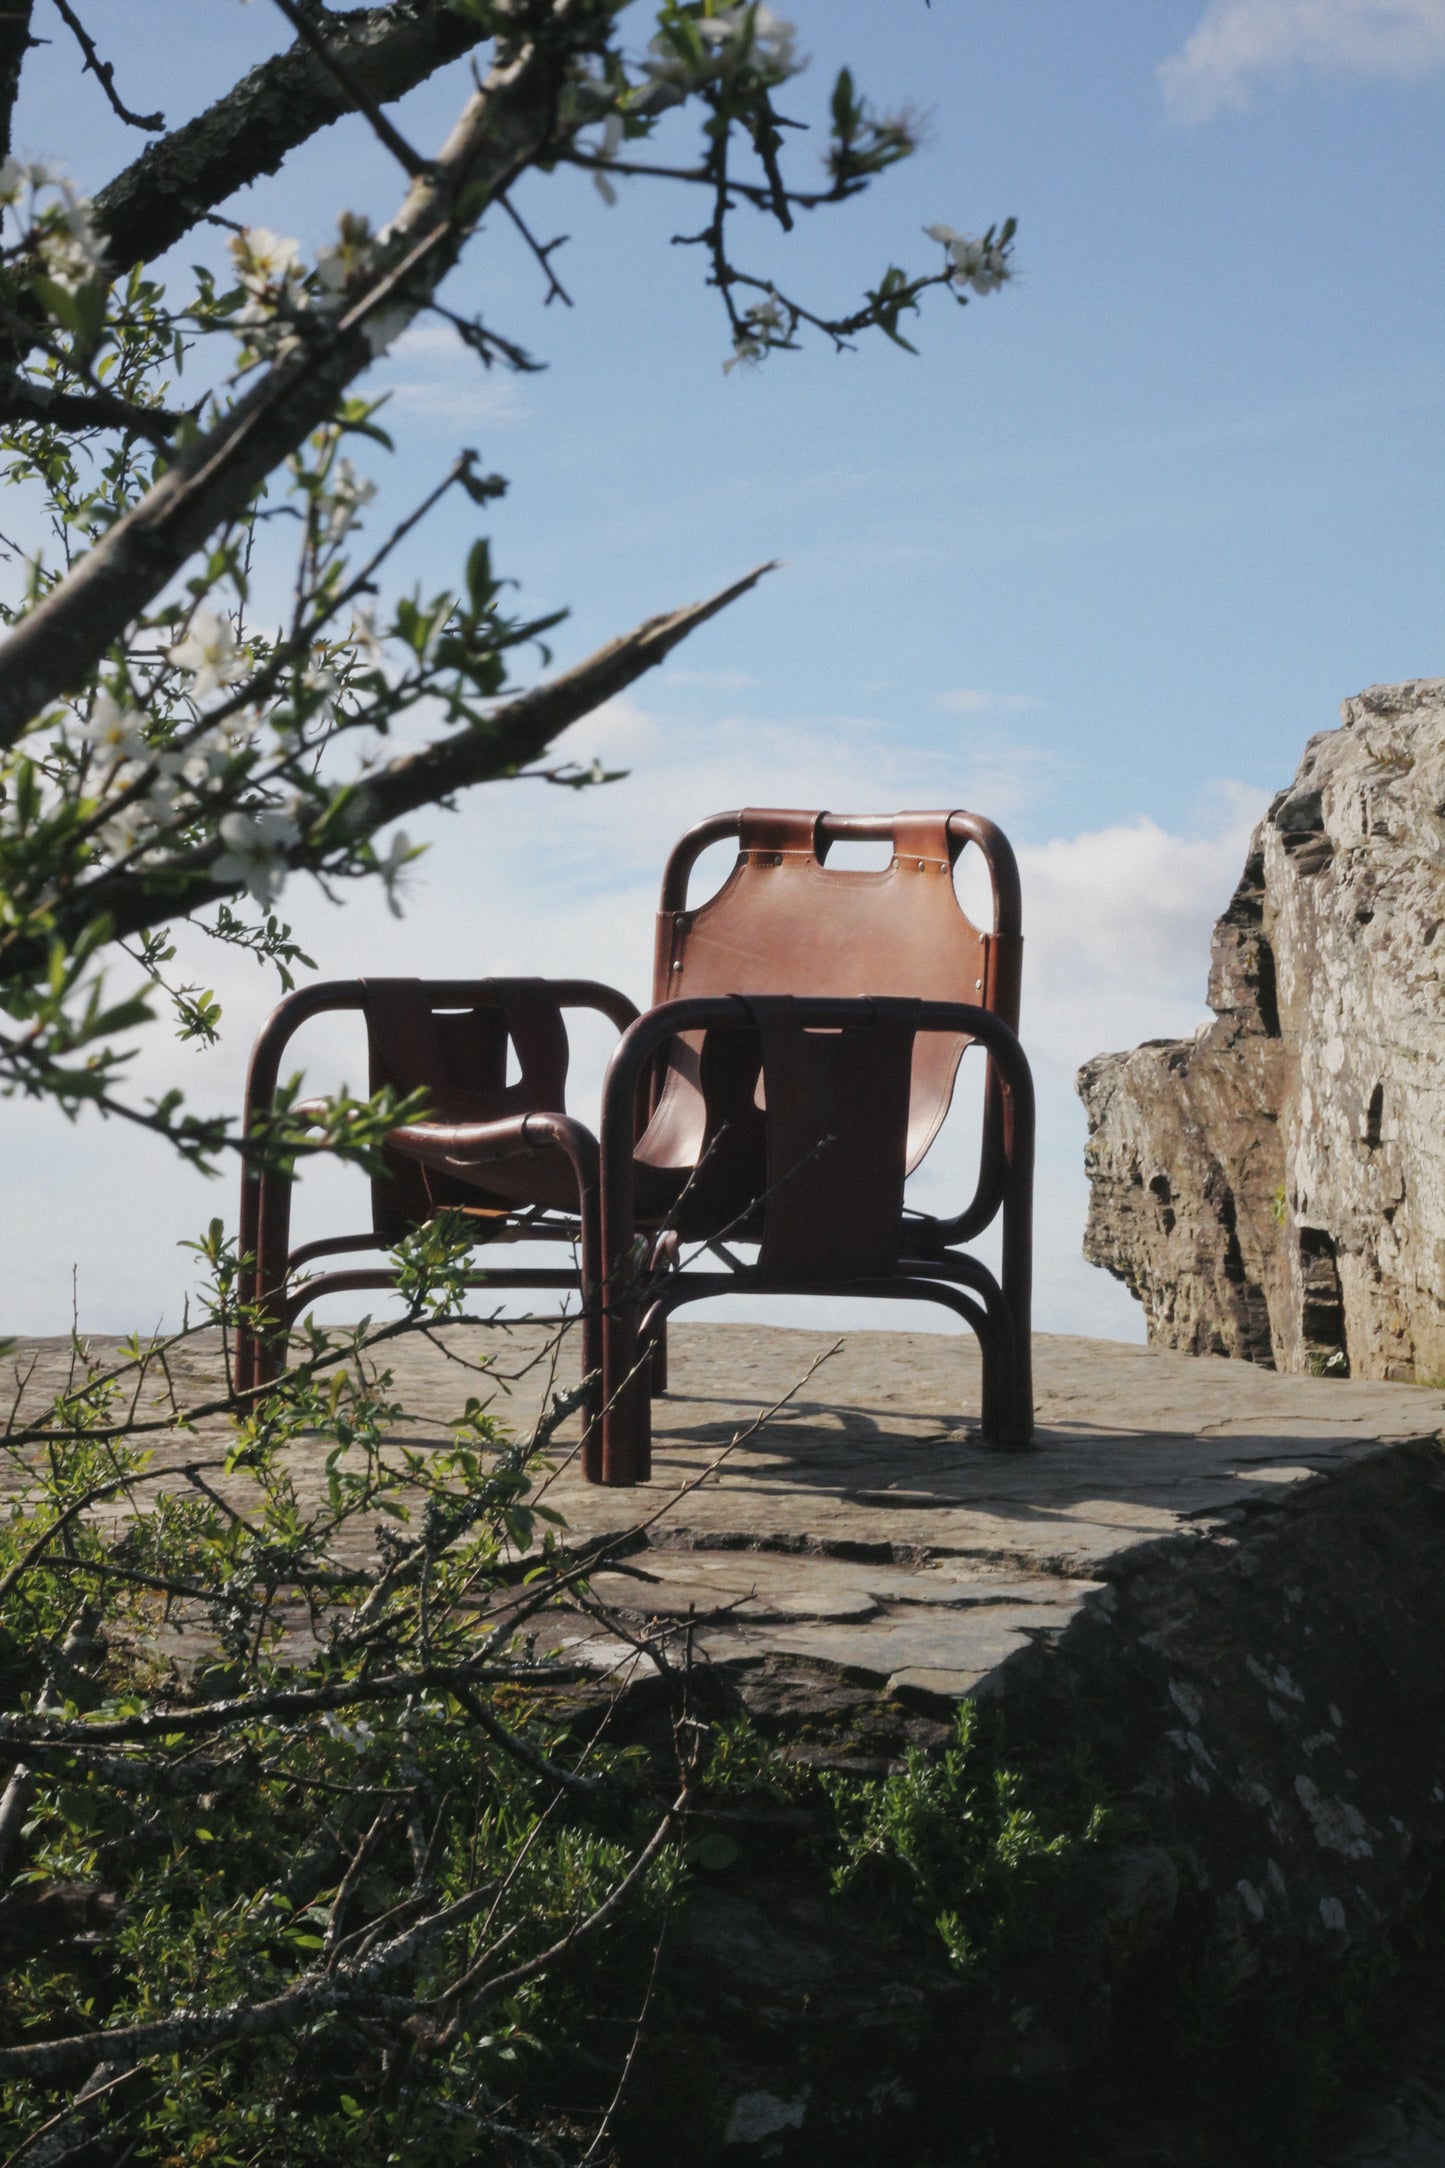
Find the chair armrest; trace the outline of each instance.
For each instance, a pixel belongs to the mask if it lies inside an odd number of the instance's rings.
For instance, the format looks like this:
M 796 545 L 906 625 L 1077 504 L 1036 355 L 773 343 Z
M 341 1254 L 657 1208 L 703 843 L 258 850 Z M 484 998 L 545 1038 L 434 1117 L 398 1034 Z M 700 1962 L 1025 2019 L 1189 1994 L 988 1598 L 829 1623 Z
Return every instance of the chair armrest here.
M 281 1056 L 294 1033 L 313 1016 L 332 1011 L 363 1010 L 366 1005 L 365 982 L 357 980 L 320 981 L 294 991 L 275 1007 L 254 1044 L 246 1084 L 244 1126 L 248 1133 L 254 1110 L 271 1102 L 278 1084 Z M 559 979 L 546 981 L 560 1009 L 586 1007 L 604 1014 L 622 1032 L 639 1017 L 637 1005 L 619 990 L 591 980 Z M 505 987 L 508 981 L 426 980 L 417 982 L 438 1004 L 463 1006 L 495 983 Z

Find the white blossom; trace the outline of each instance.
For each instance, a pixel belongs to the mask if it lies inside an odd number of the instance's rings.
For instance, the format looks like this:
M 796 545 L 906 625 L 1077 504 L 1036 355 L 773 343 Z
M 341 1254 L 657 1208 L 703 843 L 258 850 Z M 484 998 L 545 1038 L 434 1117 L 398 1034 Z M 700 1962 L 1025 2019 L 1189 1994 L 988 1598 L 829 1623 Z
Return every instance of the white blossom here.
M 28 173 L 34 187 L 47 182 L 58 190 L 59 203 L 47 210 L 33 237 L 47 274 L 55 283 L 73 292 L 104 272 L 104 247 L 93 222 L 91 204 L 62 176 L 51 176 L 44 168 L 32 167 Z
M 777 80 L 794 71 L 796 30 L 793 24 L 779 17 L 764 3 L 750 10 L 744 6 L 733 7 L 698 23 L 697 28 L 704 43 L 722 52 L 731 46 L 741 47 L 751 11 L 752 37 L 749 56 L 754 66 L 770 80 Z
M 325 542 L 335 545 L 358 523 L 359 508 L 376 496 L 375 482 L 359 475 L 351 461 L 343 457 L 337 461 L 324 492 L 318 496 L 318 505 L 327 512 Z
M 331 1738 L 358 1753 L 362 1752 L 374 1742 L 375 1734 L 373 1727 L 362 1717 L 348 1723 L 335 1711 L 326 1711 L 322 1717 L 322 1725 Z
M 273 808 L 252 812 L 233 811 L 220 819 L 219 835 L 226 848 L 211 865 L 210 878 L 218 884 L 241 883 L 259 905 L 268 906 L 280 892 L 288 871 L 283 853 L 297 840 L 299 831 L 291 816 Z
M 350 642 L 367 668 L 379 671 L 384 668 L 385 654 L 376 629 L 374 612 L 370 607 L 364 606 L 355 610 L 349 636 Z
M 157 764 L 168 775 L 181 778 L 194 789 L 224 777 L 238 758 L 247 751 L 263 719 L 257 709 L 245 709 L 236 712 L 190 740 L 183 751 L 170 751 L 160 756 Z
M 739 366 L 752 366 L 762 360 L 769 347 L 785 339 L 790 328 L 786 311 L 777 294 L 770 287 L 766 299 L 752 305 L 744 312 L 742 328 L 735 333 L 733 352 L 723 365 L 724 375 Z
M 623 123 L 619 113 L 614 111 L 608 115 L 597 154 L 600 159 L 610 162 L 616 158 L 623 139 Z M 617 203 L 617 192 L 610 179 L 602 171 L 596 171 L 593 177 L 596 189 L 610 209 Z
M 950 260 L 950 276 L 956 285 L 971 287 L 974 292 L 985 295 L 997 289 L 1013 275 L 1005 251 L 997 245 L 959 232 L 940 222 L 924 229 L 926 236 L 946 247 Z
M 369 221 L 364 217 L 347 211 L 340 216 L 338 241 L 319 252 L 316 263 L 317 282 L 324 296 L 338 297 L 354 275 L 370 263 L 374 253 Z
M 102 688 L 96 695 L 89 717 L 82 729 L 82 737 L 87 744 L 113 764 L 144 758 L 148 750 L 140 715 L 122 709 L 108 690 Z
M 154 821 L 144 801 L 139 800 L 122 808 L 105 823 L 100 831 L 101 840 L 117 859 L 128 857 L 152 838 L 154 831 Z
M 762 342 L 744 332 L 735 334 L 732 354 L 721 364 L 725 375 L 740 366 L 751 367 L 760 362 L 764 356 L 765 348 Z
M 265 227 L 248 228 L 232 237 L 228 245 L 241 283 L 247 291 L 259 296 L 294 287 L 302 273 L 299 246 L 295 239 L 284 237 Z
M 178 783 L 182 783 L 197 793 L 210 781 L 221 777 L 230 765 L 231 752 L 220 729 L 206 732 L 193 739 L 182 749 L 169 749 L 158 756 L 157 765 L 161 772 Z
M 143 800 L 150 818 L 159 826 L 169 826 L 174 821 L 181 794 L 180 785 L 169 771 L 159 771 L 153 779 Z
M 703 51 L 700 66 L 691 61 L 661 34 L 651 41 L 642 69 L 650 82 L 634 102 L 639 111 L 654 111 L 679 102 L 693 90 L 710 81 L 730 76 L 745 64 L 770 88 L 797 72 L 800 64 L 795 54 L 796 28 L 764 4 L 732 6 L 694 24 Z
M 335 671 L 323 663 L 311 662 L 302 674 L 301 683 L 304 694 L 316 703 L 309 711 L 307 720 L 315 728 L 329 725 L 335 718 L 338 683 Z M 272 728 L 283 737 L 292 734 L 297 727 L 295 717 L 278 708 L 271 715 Z
M 245 659 L 238 651 L 232 623 L 203 606 L 194 612 L 186 636 L 167 650 L 167 659 L 173 664 L 194 674 L 193 695 L 199 701 L 236 679 L 245 668 Z
M 228 243 L 241 284 L 251 298 L 234 319 L 237 326 L 248 334 L 254 352 L 278 356 L 295 347 L 295 332 L 288 328 L 286 316 L 302 307 L 305 301 L 304 271 L 296 241 L 262 227 L 244 229 Z

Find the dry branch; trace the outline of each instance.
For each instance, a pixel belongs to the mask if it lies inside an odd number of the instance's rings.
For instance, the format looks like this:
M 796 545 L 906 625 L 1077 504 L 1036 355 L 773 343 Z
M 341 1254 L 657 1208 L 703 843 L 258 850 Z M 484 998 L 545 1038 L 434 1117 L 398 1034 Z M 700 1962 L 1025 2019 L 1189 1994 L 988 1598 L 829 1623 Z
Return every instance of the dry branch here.
M 375 833 L 394 820 L 473 785 L 509 777 L 536 759 L 559 734 L 662 662 L 683 639 L 752 588 L 774 566 L 766 563 L 704 600 L 652 618 L 545 685 L 532 689 L 495 710 L 484 727 L 458 730 L 392 762 L 361 784 L 348 808 L 348 837 L 354 840 Z M 217 841 L 174 859 L 163 877 L 105 873 L 80 888 L 54 914 L 59 937 L 71 940 L 101 912 L 110 919 L 118 939 L 182 916 L 235 891 L 239 885 L 213 882 L 208 869 L 223 847 Z M 309 848 L 306 836 L 286 856 L 298 871 L 323 861 L 330 846 Z M 22 970 L 28 959 L 18 946 L 7 956 L 7 969 Z

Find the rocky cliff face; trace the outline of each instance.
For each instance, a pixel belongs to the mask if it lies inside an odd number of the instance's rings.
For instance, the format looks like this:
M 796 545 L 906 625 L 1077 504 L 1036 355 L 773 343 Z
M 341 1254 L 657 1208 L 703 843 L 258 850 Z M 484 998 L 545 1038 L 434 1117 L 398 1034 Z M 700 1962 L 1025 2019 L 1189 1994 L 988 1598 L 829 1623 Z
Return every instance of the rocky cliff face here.
M 1277 798 L 1255 833 L 1240 886 L 1215 931 L 1208 999 L 1217 1019 L 1188 1042 L 1156 1042 L 1089 1061 L 1077 1077 L 1091 1127 L 1086 1159 L 1092 1191 L 1084 1254 L 1125 1281 L 1145 1306 L 1151 1343 L 1278 1366 L 1421 1381 L 1445 1379 L 1445 679 L 1371 688 L 1342 706 L 1342 727 L 1311 739 L 1292 787 Z

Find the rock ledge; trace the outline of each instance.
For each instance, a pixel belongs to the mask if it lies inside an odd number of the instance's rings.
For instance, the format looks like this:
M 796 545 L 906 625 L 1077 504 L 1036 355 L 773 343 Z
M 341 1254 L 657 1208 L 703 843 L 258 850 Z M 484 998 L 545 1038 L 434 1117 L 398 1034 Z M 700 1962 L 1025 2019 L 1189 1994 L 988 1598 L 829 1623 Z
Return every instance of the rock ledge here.
M 1343 703 L 1341 728 L 1312 738 L 1291 787 L 1277 797 L 1253 836 L 1240 885 L 1215 930 L 1208 996 L 1216 1020 L 1190 1041 L 1160 1041 L 1090 1060 L 1077 1077 L 1091 1126 L 1086 1160 L 1093 1190 L 1084 1254 L 1125 1282 L 1145 1306 L 1151 1345 L 1236 1357 L 1284 1370 L 1429 1383 L 1445 1374 L 1445 1125 L 1439 1120 L 1445 1070 L 1445 679 L 1373 687 Z

